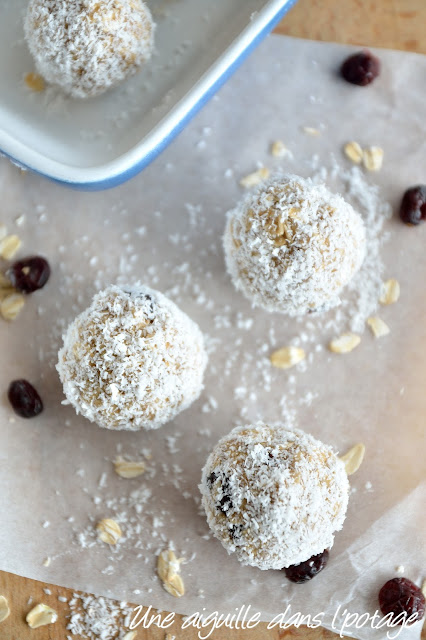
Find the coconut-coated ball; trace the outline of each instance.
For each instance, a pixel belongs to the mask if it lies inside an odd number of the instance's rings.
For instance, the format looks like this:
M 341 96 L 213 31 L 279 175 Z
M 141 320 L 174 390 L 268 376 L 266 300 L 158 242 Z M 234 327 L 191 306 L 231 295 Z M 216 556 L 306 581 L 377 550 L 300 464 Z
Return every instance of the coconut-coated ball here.
M 136 72 L 152 56 L 154 27 L 149 9 L 142 0 L 30 0 L 24 23 L 25 37 L 39 73 L 47 81 L 58 86 L 66 93 L 73 97 L 82 98 L 96 96 L 115 86 Z
M 333 546 L 334 532 L 342 528 L 348 503 L 349 485 L 344 465 L 331 448 L 300 430 L 289 430 L 283 425 L 271 426 L 260 423 L 234 429 L 216 445 L 209 457 L 203 470 L 200 488 L 203 504 L 211 530 L 229 553 L 234 553 L 242 563 L 264 569 L 282 569 L 305 561 Z
M 322 184 L 314 184 L 311 180 L 292 175 L 280 175 L 273 178 L 244 199 L 237 207 L 228 213 L 224 241 L 226 264 L 234 284 L 253 304 L 269 311 L 281 312 L 294 316 L 328 309 L 339 303 L 339 295 L 360 267 L 365 255 L 365 230 L 361 217 L 341 196 L 333 194 Z
M 126 430 L 155 429 L 171 420 L 198 398 L 203 388 L 203 376 L 207 361 L 202 334 L 198 326 L 170 300 L 162 294 L 145 286 L 131 288 L 109 287 L 94 297 L 92 304 L 71 323 L 66 332 L 57 367 L 66 398 L 76 411 L 101 427 Z

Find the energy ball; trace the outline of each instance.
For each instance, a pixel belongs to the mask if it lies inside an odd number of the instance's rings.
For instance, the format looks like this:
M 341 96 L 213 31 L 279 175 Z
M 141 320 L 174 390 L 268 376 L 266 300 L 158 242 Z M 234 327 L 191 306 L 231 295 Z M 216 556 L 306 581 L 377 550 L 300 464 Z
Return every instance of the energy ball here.
M 225 256 L 228 270 L 234 284 L 253 304 L 271 312 L 280 312 L 295 316 L 314 311 L 326 311 L 339 303 L 339 295 L 362 264 L 365 254 L 365 230 L 361 217 L 341 196 L 333 194 L 323 185 L 293 175 L 275 176 L 245 198 L 236 208 L 228 213 L 224 241 Z
M 230 434 L 220 440 L 209 457 L 203 470 L 200 491 L 209 526 L 229 554 L 234 553 L 242 563 L 264 569 L 282 569 L 305 561 L 333 546 L 334 532 L 342 528 L 348 503 L 349 485 L 343 462 L 335 454 L 332 449 L 301 430 L 289 430 L 283 425 L 273 427 L 259 423 L 233 429 Z
M 60 87 L 65 93 L 77 98 L 86 98 L 98 95 L 115 86 L 136 72 L 151 56 L 153 45 L 154 24 L 149 10 L 142 0 L 30 0 L 24 24 L 25 37 L 39 73 L 47 81 Z
M 198 398 L 203 388 L 203 376 L 207 361 L 202 334 L 198 326 L 172 302 L 162 294 L 147 287 L 127 288 L 110 286 L 93 297 L 92 304 L 71 323 L 66 332 L 57 367 L 66 398 L 76 411 L 101 427 L 126 430 L 155 429 L 171 420 Z

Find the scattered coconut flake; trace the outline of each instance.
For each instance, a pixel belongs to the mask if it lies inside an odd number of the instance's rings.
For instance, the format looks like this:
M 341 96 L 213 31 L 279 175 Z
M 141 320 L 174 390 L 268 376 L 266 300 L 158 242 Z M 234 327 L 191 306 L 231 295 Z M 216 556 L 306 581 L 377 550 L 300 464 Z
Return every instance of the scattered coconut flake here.
M 363 461 L 365 453 L 365 445 L 361 443 L 358 443 L 347 452 L 347 453 L 340 457 L 340 459 L 345 465 L 345 469 L 348 476 L 354 474 L 360 467 Z
M 48 555 L 48 557 L 46 557 L 42 564 L 43 564 L 44 567 L 49 567 L 51 563 L 51 559 Z
M 343 354 L 351 352 L 354 349 L 360 344 L 361 340 L 360 336 L 352 333 L 348 332 L 333 340 L 329 344 L 329 348 L 333 353 Z
M 395 279 L 390 279 L 383 283 L 383 289 L 379 301 L 383 305 L 389 305 L 397 302 L 400 296 L 400 286 L 399 282 Z
M 305 359 L 306 355 L 304 350 L 301 348 L 293 346 L 287 346 L 279 349 L 272 353 L 270 357 L 271 364 L 275 367 L 281 369 L 288 369 L 294 366 L 300 362 Z
M 69 602 L 70 612 L 70 619 L 67 629 L 74 637 L 74 635 L 91 640 L 125 640 L 131 622 L 134 617 L 134 607 L 124 602 L 120 602 L 103 597 L 97 597 L 90 594 L 79 594 L 75 593 L 73 597 Z
M 321 134 L 320 130 L 316 128 L 307 126 L 304 126 L 303 129 L 304 133 L 305 133 L 308 135 L 316 137 L 320 136 Z
M 254 172 L 249 174 L 240 180 L 240 185 L 246 188 L 250 188 L 258 185 L 269 177 L 271 171 L 265 167 L 261 167 L 261 168 Z
M 26 621 L 28 625 L 31 629 L 35 629 L 44 626 L 55 623 L 57 620 L 58 616 L 56 611 L 50 607 L 44 604 L 39 604 L 34 607 L 26 616 Z
M 371 317 L 367 319 L 367 323 L 371 330 L 373 334 L 376 338 L 382 337 L 390 333 L 390 329 L 386 323 L 382 319 L 378 317 Z

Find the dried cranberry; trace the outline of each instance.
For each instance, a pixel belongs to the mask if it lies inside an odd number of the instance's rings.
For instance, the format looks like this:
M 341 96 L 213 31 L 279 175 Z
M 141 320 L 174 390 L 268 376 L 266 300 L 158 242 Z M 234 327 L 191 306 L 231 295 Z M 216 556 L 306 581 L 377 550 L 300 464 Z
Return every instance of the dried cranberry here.
M 230 489 L 229 478 L 225 477 L 222 483 L 222 497 L 219 502 L 218 509 L 226 515 L 229 510 L 233 508 L 233 503 L 230 494 Z
M 374 56 L 369 50 L 363 50 L 347 58 L 343 63 L 341 67 L 341 74 L 347 82 L 360 86 L 365 86 L 371 83 L 380 73 L 380 62 L 378 58 Z
M 13 287 L 24 293 L 28 294 L 42 288 L 47 282 L 50 276 L 51 271 L 48 263 L 44 258 L 37 256 L 33 256 L 15 262 L 8 270 L 6 274 Z
M 409 189 L 405 192 L 400 205 L 400 218 L 405 224 L 417 225 L 426 219 L 426 185 L 419 185 Z
M 207 478 L 207 483 L 210 487 L 211 486 L 214 484 L 218 477 L 216 473 L 215 472 L 211 472 Z
M 308 560 L 297 565 L 293 565 L 289 567 L 285 568 L 286 577 L 291 581 L 295 583 L 303 583 L 310 580 L 323 570 L 327 564 L 329 557 L 329 552 L 326 548 L 322 553 L 313 556 Z
M 16 414 L 25 418 L 31 418 L 40 414 L 43 409 L 43 403 L 38 393 L 32 385 L 27 380 L 22 379 L 11 382 L 8 391 L 8 398 Z
M 226 514 L 228 510 L 232 509 L 233 505 L 232 500 L 230 496 L 226 494 L 225 493 L 219 502 L 218 508 L 226 515 Z
M 381 611 L 385 615 L 392 613 L 392 619 L 397 616 L 401 618 L 394 622 L 401 624 L 410 616 L 410 624 L 422 619 L 425 613 L 425 597 L 420 589 L 411 581 L 405 578 L 394 578 L 384 584 L 379 593 L 379 602 Z
M 228 529 L 229 533 L 229 537 L 234 541 L 240 538 L 243 530 L 243 525 L 239 524 L 237 525 L 231 525 Z

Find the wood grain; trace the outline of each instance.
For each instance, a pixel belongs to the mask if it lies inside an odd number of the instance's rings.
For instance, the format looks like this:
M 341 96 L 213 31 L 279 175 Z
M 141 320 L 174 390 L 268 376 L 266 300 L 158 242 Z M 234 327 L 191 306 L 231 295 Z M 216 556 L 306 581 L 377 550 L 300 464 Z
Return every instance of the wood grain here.
M 11 615 L 0 626 L 0 640 L 67 640 L 67 617 L 69 613 L 68 603 L 58 602 L 58 595 L 71 599 L 73 592 L 64 588 L 23 578 L 4 572 L 0 572 L 0 593 L 8 599 Z M 216 631 L 210 636 L 212 640 L 224 640 L 225 636 L 228 640 L 280 640 L 284 638 L 309 638 L 309 640 L 329 640 L 339 637 L 325 630 L 317 631 L 304 628 L 297 629 L 293 628 L 281 633 L 277 630 L 267 630 L 266 624 L 259 624 L 255 629 L 240 631 Z M 55 609 L 58 613 L 58 621 L 52 625 L 33 630 L 29 628 L 25 621 L 25 617 L 32 607 L 41 602 Z M 176 636 L 176 640 L 198 640 L 197 631 L 193 629 L 181 629 L 182 616 L 177 616 L 175 625 L 166 632 Z M 154 627 L 150 629 L 138 628 L 136 640 L 165 640 L 166 631 Z M 51 595 L 46 595 L 44 588 L 51 590 Z M 76 640 L 81 637 L 72 635 L 72 639 Z M 30 597 L 32 602 L 28 604 Z
M 0 572 L 0 593 L 8 599 L 11 615 L 0 626 L 0 640 L 67 640 L 67 629 L 69 610 L 68 604 L 58 601 L 58 595 L 70 600 L 73 595 L 73 591 L 60 587 L 27 579 L 4 572 Z M 337 640 L 339 636 L 324 629 L 312 629 L 305 627 L 297 628 L 293 627 L 285 631 L 273 630 L 268 630 L 266 624 L 259 624 L 256 628 L 249 630 L 217 630 L 210 636 L 212 640 L 269 640 Z M 55 609 L 58 613 L 58 621 L 52 625 L 33 630 L 26 624 L 25 617 L 32 607 L 41 602 Z M 193 629 L 181 629 L 182 617 L 177 615 L 175 625 L 166 631 L 175 636 L 177 640 L 198 640 L 197 631 Z M 145 629 L 139 627 L 136 640 L 165 640 L 165 631 L 156 627 Z M 423 627 L 422 640 L 426 640 L 426 627 Z M 80 640 L 80 636 L 72 635 L 73 640 Z M 46 588 L 52 592 L 48 595 L 44 592 Z
M 382 47 L 426 53 L 426 39 L 424 35 L 426 23 L 426 0 L 298 0 L 297 4 L 287 15 L 277 28 L 275 32 L 305 38 L 351 44 Z
M 426 22 L 426 0 L 300 0 L 275 30 L 279 33 L 311 39 L 380 47 L 385 47 L 426 53 L 426 39 L 424 33 Z M 12 614 L 0 625 L 0 640 L 67 640 L 66 617 L 68 613 L 68 604 L 57 601 L 58 595 L 71 599 L 72 592 L 66 589 L 33 581 L 0 571 L 0 595 L 7 596 Z M 212 635 L 213 640 L 221 640 L 225 637 L 229 640 L 278 640 L 285 637 L 300 638 L 312 640 L 330 640 L 339 636 L 325 630 L 314 630 L 303 627 L 280 633 L 276 630 L 267 630 L 265 625 L 260 625 L 253 630 L 217 632 Z M 57 610 L 59 615 L 58 623 L 32 631 L 26 624 L 25 617 L 31 607 L 28 603 L 30 596 L 34 604 L 44 602 Z M 137 640 L 164 640 L 165 632 L 155 628 L 148 630 L 138 629 Z M 178 639 L 197 640 L 196 630 L 181 630 L 178 616 L 176 627 L 169 630 Z M 47 586 L 53 594 L 47 596 L 43 590 Z M 421 639 L 426 640 L 426 626 Z

